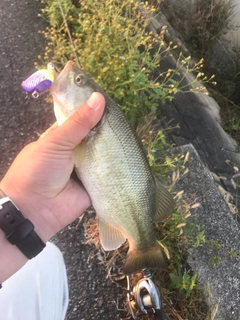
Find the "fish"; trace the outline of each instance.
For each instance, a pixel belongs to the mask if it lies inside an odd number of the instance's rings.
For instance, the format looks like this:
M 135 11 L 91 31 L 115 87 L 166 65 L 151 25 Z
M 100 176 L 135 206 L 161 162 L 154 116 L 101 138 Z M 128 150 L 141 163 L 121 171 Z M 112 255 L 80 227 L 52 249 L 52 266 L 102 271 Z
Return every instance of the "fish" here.
M 79 108 L 83 105 L 93 92 L 99 92 L 104 96 L 106 104 L 103 116 L 99 122 L 75 150 L 74 155 L 75 170 L 78 177 L 89 194 L 97 216 L 100 242 L 105 251 L 115 250 L 128 240 L 129 247 L 123 271 L 126 275 L 134 274 L 145 268 L 154 269 L 166 269 L 166 262 L 163 251 L 154 234 L 154 223 L 165 220 L 171 214 L 175 207 L 175 201 L 169 192 L 154 175 L 150 167 L 143 145 L 118 104 L 95 83 L 89 76 L 72 61 L 68 61 L 64 68 L 53 83 L 50 89 L 53 98 L 55 115 L 59 126 Z

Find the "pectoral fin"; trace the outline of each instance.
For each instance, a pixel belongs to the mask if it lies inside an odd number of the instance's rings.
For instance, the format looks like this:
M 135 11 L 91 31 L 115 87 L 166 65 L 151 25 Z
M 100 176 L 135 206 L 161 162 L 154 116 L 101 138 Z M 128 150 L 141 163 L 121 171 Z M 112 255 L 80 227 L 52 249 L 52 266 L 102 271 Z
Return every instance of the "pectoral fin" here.
M 86 141 L 84 140 L 79 144 L 81 145 L 79 145 L 74 149 L 73 156 L 75 166 L 78 167 L 83 161 L 86 155 Z
M 123 233 L 111 225 L 106 223 L 100 219 L 99 220 L 98 222 L 99 230 L 100 241 L 104 249 L 104 250 L 109 251 L 114 250 L 118 248 L 126 241 L 126 237 L 122 234 Z
M 175 207 L 175 202 L 172 196 L 168 190 L 159 182 L 159 180 L 155 177 L 156 184 L 157 190 L 157 211 L 154 217 L 154 222 L 159 222 L 164 220 L 171 214 Z

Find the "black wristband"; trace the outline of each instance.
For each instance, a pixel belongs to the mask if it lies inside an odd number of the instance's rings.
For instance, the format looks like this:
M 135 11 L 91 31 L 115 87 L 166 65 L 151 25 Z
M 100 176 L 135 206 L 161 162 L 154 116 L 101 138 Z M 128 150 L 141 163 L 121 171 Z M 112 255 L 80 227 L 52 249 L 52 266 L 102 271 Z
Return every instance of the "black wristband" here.
M 5 198 L 0 199 L 0 227 L 6 235 L 7 239 L 12 245 L 16 245 L 23 254 L 29 259 L 33 258 L 43 250 L 46 245 L 39 237 L 35 232 L 33 224 L 27 219 L 25 219 L 20 211 L 17 207 L 8 197 L 3 197 Z

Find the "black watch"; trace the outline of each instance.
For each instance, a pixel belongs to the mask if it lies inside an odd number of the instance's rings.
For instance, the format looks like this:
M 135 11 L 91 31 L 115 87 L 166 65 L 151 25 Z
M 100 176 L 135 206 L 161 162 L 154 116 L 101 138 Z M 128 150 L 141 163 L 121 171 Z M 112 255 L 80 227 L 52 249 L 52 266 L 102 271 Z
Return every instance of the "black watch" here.
M 7 239 L 12 245 L 16 245 L 23 254 L 29 259 L 31 259 L 37 255 L 43 250 L 46 245 L 39 237 L 34 230 L 34 226 L 29 220 L 24 218 L 24 217 L 18 208 L 11 199 L 6 196 L 0 199 L 0 227 L 6 235 Z

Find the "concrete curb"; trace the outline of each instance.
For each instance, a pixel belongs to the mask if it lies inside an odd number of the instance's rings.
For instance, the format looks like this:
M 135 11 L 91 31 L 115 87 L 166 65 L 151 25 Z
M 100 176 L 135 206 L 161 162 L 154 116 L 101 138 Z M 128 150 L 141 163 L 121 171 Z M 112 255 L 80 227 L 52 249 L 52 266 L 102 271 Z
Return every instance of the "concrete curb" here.
M 240 298 L 240 251 L 239 247 L 240 239 L 240 233 L 233 216 L 230 212 L 213 179 L 209 172 L 203 164 L 198 154 L 193 146 L 190 144 L 178 148 L 174 148 L 170 153 L 176 154 L 189 152 L 189 162 L 186 163 L 189 172 L 181 178 L 179 182 L 176 186 L 176 190 L 184 190 L 184 201 L 194 197 L 200 203 L 200 207 L 192 210 L 191 221 L 196 222 L 205 233 L 206 237 L 210 242 L 197 248 L 193 248 L 189 251 L 188 262 L 194 271 L 198 273 L 200 282 L 203 286 L 208 299 L 208 303 L 212 309 L 219 307 L 214 320 L 240 320 L 240 308 L 239 304 Z M 212 297 L 208 294 L 211 293 Z

